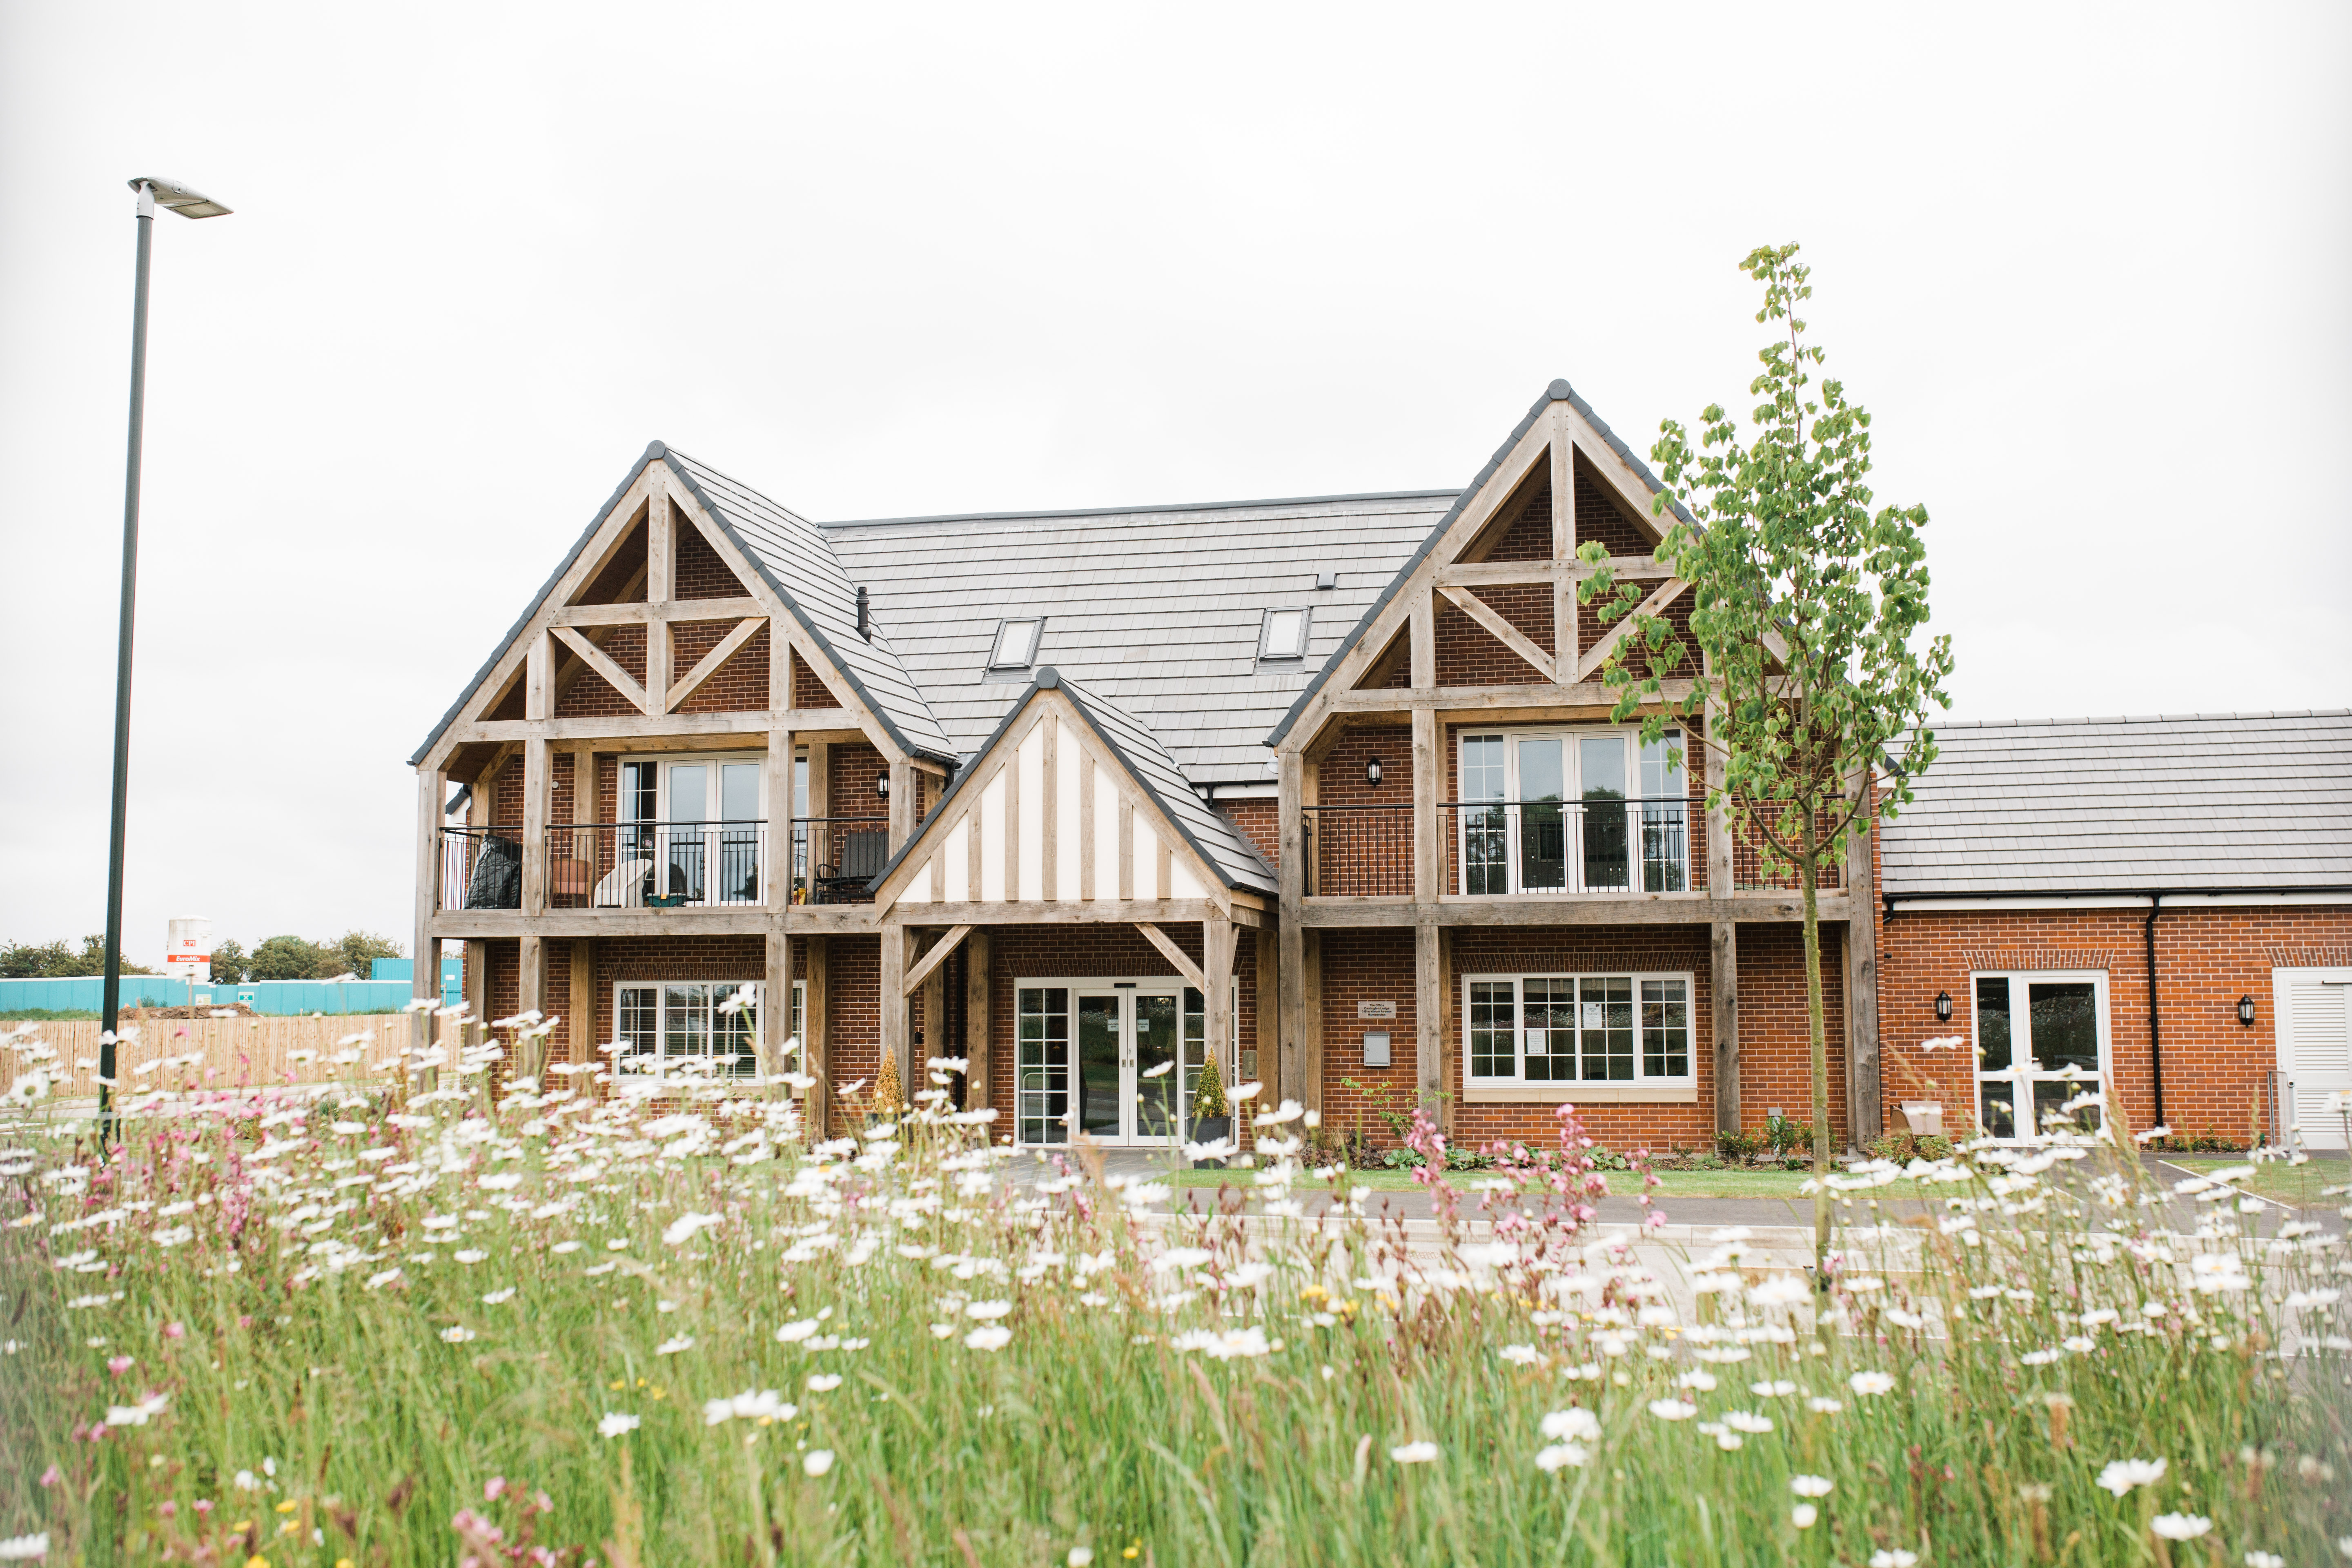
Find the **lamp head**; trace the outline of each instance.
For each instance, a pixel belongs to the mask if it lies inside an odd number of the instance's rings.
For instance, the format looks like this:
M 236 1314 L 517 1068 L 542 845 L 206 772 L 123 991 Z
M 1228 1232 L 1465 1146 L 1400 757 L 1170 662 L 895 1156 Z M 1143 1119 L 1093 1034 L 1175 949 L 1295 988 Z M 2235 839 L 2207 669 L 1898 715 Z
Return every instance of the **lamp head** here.
M 1939 1022 L 1948 1022 L 1953 1015 L 1953 1002 L 1948 991 L 1939 991 L 1934 1005 L 1936 1016 Z
M 152 176 L 141 176 L 129 181 L 130 186 L 142 196 L 189 218 L 199 219 L 230 215 L 232 209 L 177 182 Z

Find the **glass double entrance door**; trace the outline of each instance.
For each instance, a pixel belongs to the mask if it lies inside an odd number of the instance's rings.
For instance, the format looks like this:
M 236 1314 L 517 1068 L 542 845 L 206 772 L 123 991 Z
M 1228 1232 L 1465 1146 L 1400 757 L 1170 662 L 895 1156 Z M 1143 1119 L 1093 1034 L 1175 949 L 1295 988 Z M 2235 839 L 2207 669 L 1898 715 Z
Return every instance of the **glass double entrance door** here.
M 1075 997 L 1077 1080 L 1073 1122 L 1088 1136 L 1104 1142 L 1165 1142 L 1183 1137 L 1187 1089 L 1198 1074 L 1201 1054 L 1198 1009 L 1182 1006 L 1180 988 L 1160 990 L 1137 986 L 1078 991 Z

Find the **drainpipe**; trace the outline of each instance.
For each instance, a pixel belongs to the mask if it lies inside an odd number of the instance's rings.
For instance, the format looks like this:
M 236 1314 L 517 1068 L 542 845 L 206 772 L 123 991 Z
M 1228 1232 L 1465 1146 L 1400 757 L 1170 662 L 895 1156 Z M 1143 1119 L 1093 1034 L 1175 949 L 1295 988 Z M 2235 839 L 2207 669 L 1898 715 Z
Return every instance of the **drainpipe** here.
M 2158 891 L 2150 894 L 2148 912 L 2144 922 L 2145 958 L 2147 991 L 2148 1026 L 2154 1105 L 2154 1125 L 2166 1126 L 2161 1057 L 2156 940 L 2156 925 L 2164 894 Z

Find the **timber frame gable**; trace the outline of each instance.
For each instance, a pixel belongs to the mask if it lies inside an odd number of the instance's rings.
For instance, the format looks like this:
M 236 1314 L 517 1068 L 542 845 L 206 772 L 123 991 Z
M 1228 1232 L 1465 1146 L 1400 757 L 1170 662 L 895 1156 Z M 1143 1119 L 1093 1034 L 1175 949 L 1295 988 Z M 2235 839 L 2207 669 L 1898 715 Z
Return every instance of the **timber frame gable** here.
M 1117 710 L 1045 667 L 923 821 L 870 883 L 877 921 L 929 923 L 964 919 L 1020 920 L 1197 921 L 1215 915 L 1249 927 L 1259 924 L 1277 889 L 1274 876 L 1252 848 L 1203 805 L 1188 813 L 1152 781 L 1157 771 L 1191 795 L 1165 753 L 1147 763 L 1120 743 L 1107 719 Z M 1042 795 L 1034 825 L 1042 842 L 1024 845 L 1024 782 Z M 1062 801 L 1063 787 L 1075 781 L 1076 805 Z M 1101 849 L 1106 837 L 1116 847 L 1107 862 Z M 1075 747 L 1076 763 L 1065 764 L 1064 746 Z M 1213 846 L 1203 841 L 1204 832 L 1227 841 Z M 1113 816 L 1101 818 L 1107 795 Z
M 751 546 L 701 482 L 690 461 L 655 440 L 411 760 L 414 766 L 446 770 L 462 747 L 501 749 L 530 740 L 561 741 L 579 737 L 647 738 L 741 733 L 748 740 L 781 725 L 797 731 L 857 731 L 890 759 L 938 775 L 952 768 L 952 750 L 935 733 L 912 734 L 874 693 L 760 552 Z M 737 712 L 682 712 L 679 709 L 764 627 L 770 631 L 769 689 L 764 708 Z M 694 531 L 749 592 L 726 598 L 674 598 L 674 553 L 682 525 Z M 562 690 L 589 670 L 638 710 L 624 718 L 560 719 L 553 716 Z M 679 623 L 733 621 L 734 625 L 688 670 L 676 671 L 669 627 Z M 622 584 L 614 602 L 583 602 L 643 531 L 646 563 Z M 639 681 L 605 650 L 613 629 L 633 625 L 645 628 L 645 679 Z M 829 707 L 794 710 L 792 671 L 797 655 L 835 700 Z M 520 687 L 521 716 L 494 717 Z
M 1514 707 L 1589 707 L 1613 704 L 1615 694 L 1593 678 L 1633 623 L 1626 616 L 1589 649 L 1580 649 L 1576 584 L 1595 571 L 1577 559 L 1576 471 L 1579 461 L 1623 503 L 1623 512 L 1653 545 L 1663 536 L 1648 507 L 1664 487 L 1564 379 L 1552 382 L 1289 709 L 1265 743 L 1282 752 L 1310 742 L 1333 716 L 1359 707 L 1390 708 L 1394 695 L 1356 697 L 1407 659 L 1412 689 L 1436 688 L 1435 613 L 1440 603 L 1458 610 L 1543 679 L 1538 683 L 1478 689 L 1506 691 Z M 1551 546 L 1549 560 L 1490 562 L 1483 558 L 1510 524 L 1513 502 L 1548 479 L 1551 500 Z M 1477 588 L 1542 584 L 1551 587 L 1555 650 L 1544 650 L 1479 597 Z M 1645 555 L 1612 555 L 1608 563 L 1620 579 L 1657 582 L 1642 605 L 1643 613 L 1661 614 L 1688 589 L 1664 563 Z M 1671 496 L 1666 505 L 1680 521 L 1696 522 Z M 1686 695 L 1688 682 L 1664 682 L 1668 697 Z M 1440 697 L 1468 698 L 1472 693 L 1444 689 Z

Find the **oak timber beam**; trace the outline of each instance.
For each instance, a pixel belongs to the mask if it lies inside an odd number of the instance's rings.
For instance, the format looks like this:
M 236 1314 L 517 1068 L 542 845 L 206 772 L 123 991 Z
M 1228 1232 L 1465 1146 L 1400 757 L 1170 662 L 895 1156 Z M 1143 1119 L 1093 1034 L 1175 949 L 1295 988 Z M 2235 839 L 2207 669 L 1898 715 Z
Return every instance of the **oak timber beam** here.
M 1556 680 L 1559 673 L 1554 657 L 1541 648 L 1468 589 L 1439 584 L 1437 593 L 1492 636 L 1535 671 Z
M 646 624 L 651 616 L 648 603 L 643 600 L 627 600 L 607 604 L 561 605 L 549 610 L 547 616 L 550 626 L 598 626 Z M 769 615 L 769 605 L 756 597 L 732 596 L 705 600 L 676 601 L 675 607 L 680 618 L 721 620 Z
M 1622 617 L 1578 662 L 1575 672 L 1578 680 L 1583 681 L 1599 670 L 1605 661 L 1626 638 L 1641 617 L 1659 615 L 1690 587 L 1686 580 L 1671 578 L 1650 595 L 1632 612 Z
M 551 628 L 554 637 L 643 713 L 651 714 L 653 710 L 646 689 L 632 677 L 603 649 L 572 626 L 558 625 Z
M 1436 586 L 1475 587 L 1536 585 L 1564 579 L 1570 583 L 1592 576 L 1606 568 L 1620 578 L 1639 579 L 1672 577 L 1674 567 L 1652 555 L 1612 556 L 1595 565 L 1571 557 L 1566 560 L 1457 563 L 1437 568 L 1433 575 Z
M 1051 901 L 1026 900 L 1017 901 L 894 903 L 873 923 L 881 925 L 1035 924 L 1183 922 L 1205 920 L 1211 912 L 1225 912 L 1212 900 L 1110 900 Z M 811 906 L 799 906 L 793 911 L 795 930 L 813 913 Z M 1233 912 L 1236 919 L 1258 913 L 1237 905 Z M 867 906 L 841 906 L 845 909 L 871 909 Z
M 908 971 L 902 984 L 902 994 L 911 996 L 972 931 L 974 927 L 969 924 L 961 924 L 949 929 L 943 937 L 933 944 Z
M 705 735 L 762 733 L 780 727 L 805 736 L 814 732 L 834 737 L 866 738 L 856 713 L 840 708 L 630 716 L 607 716 L 477 721 L 452 725 L 449 734 L 457 743 L 521 742 L 530 739 L 604 741 L 679 738 Z
M 1299 922 L 1304 929 L 1398 928 L 1424 923 L 1455 926 L 1548 927 L 1631 925 L 1702 925 L 1724 920 L 1758 923 L 1790 923 L 1802 921 L 1802 904 L 1798 899 L 1764 896 L 1710 899 L 1703 896 L 1670 895 L 1619 900 L 1443 900 L 1432 905 L 1400 900 L 1307 899 L 1304 901 Z M 1846 895 L 1823 893 L 1819 899 L 1819 917 L 1823 922 L 1851 919 L 1852 905 Z
M 1404 714 L 1418 707 L 1433 708 L 1440 713 L 1490 713 L 1509 710 L 1571 707 L 1608 709 L 1615 702 L 1618 693 L 1601 682 L 1580 682 L 1573 684 L 1530 683 L 1511 685 L 1362 689 L 1328 694 L 1331 714 Z M 1657 701 L 1678 701 L 1687 697 L 1696 683 L 1688 679 L 1661 680 Z
M 1165 956 L 1190 984 L 1202 991 L 1205 1000 L 1210 994 L 1210 988 L 1202 966 L 1194 963 L 1169 936 L 1150 921 L 1136 921 L 1136 929 Z M 1208 913 L 1208 921 L 1215 921 L 1223 913 L 1213 909 Z
M 767 623 L 764 616 L 753 616 L 742 620 L 703 657 L 688 673 L 677 680 L 668 689 L 664 700 L 664 712 L 674 710 L 705 683 Z

